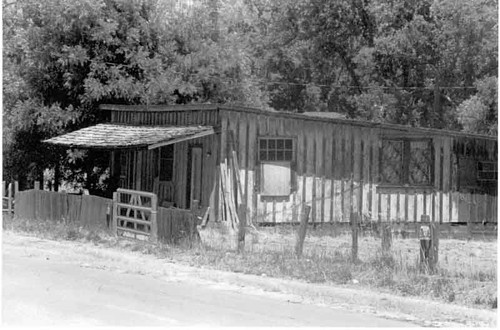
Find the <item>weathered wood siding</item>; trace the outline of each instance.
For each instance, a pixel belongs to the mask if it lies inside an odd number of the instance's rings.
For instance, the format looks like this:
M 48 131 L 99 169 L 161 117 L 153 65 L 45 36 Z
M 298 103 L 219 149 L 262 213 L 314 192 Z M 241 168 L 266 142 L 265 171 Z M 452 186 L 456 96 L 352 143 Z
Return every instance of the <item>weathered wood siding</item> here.
M 353 212 L 362 214 L 364 220 L 377 221 L 411 222 L 420 221 L 422 215 L 429 215 L 433 222 L 497 221 L 496 210 L 497 196 L 478 193 L 468 193 L 458 190 L 456 155 L 453 150 L 454 138 L 436 135 L 430 136 L 415 135 L 415 137 L 432 137 L 434 152 L 434 183 L 432 187 L 416 189 L 411 187 L 391 188 L 379 187 L 381 138 L 387 136 L 407 137 L 411 133 L 387 129 L 328 123 L 247 112 L 221 110 L 221 146 L 228 146 L 228 131 L 233 131 L 235 139 L 234 144 L 240 164 L 240 175 L 243 186 L 243 198 L 247 203 L 249 216 L 256 221 L 269 223 L 297 221 L 303 205 L 311 205 L 311 219 L 315 222 L 348 222 Z M 296 142 L 296 154 L 292 169 L 295 175 L 292 194 L 286 197 L 265 197 L 261 195 L 259 181 L 258 136 L 277 136 L 293 138 Z M 494 141 L 484 141 L 485 149 L 497 148 Z M 220 152 L 221 160 L 225 158 L 229 149 L 223 147 Z M 493 152 L 488 156 L 496 160 Z
M 163 200 L 175 203 L 175 207 L 186 208 L 187 192 L 186 187 L 189 167 L 188 160 L 189 149 L 191 145 L 201 146 L 204 157 L 202 168 L 201 200 L 199 206 L 204 207 L 209 205 L 210 194 L 212 190 L 215 177 L 217 159 L 219 144 L 217 135 L 205 137 L 178 143 L 174 145 L 174 176 L 172 182 L 162 184 L 156 183 L 158 174 L 157 168 L 158 164 L 158 150 L 136 150 L 136 164 L 134 174 L 135 187 L 126 187 L 128 188 L 158 193 L 160 204 Z M 215 127 L 219 126 L 219 117 L 217 108 L 195 110 L 145 111 L 111 110 L 111 122 L 117 124 L 142 125 L 210 125 Z
M 189 152 L 192 145 L 202 147 L 202 178 L 200 207 L 211 206 L 210 218 L 217 217 L 219 211 L 217 182 L 218 164 L 223 163 L 231 149 L 229 143 L 237 152 L 243 189 L 237 198 L 246 201 L 248 216 L 258 222 L 297 222 L 303 205 L 311 205 L 311 219 L 315 222 L 348 222 L 352 213 L 360 213 L 365 221 L 376 221 L 415 222 L 420 220 L 422 215 L 429 215 L 433 222 L 497 221 L 497 194 L 461 189 L 458 177 L 458 157 L 478 149 L 481 157 L 497 162 L 497 141 L 457 137 L 440 133 L 401 129 L 391 126 L 382 127 L 316 120 L 265 112 L 233 110 L 229 108 L 209 106 L 198 109 L 191 106 L 186 108 L 129 111 L 120 107 L 112 111 L 111 122 L 138 125 L 212 125 L 220 132 L 214 135 L 175 144 L 174 179 L 168 188 L 173 192 L 171 198 L 177 207 L 185 208 L 188 190 Z M 409 187 L 389 188 L 380 186 L 380 158 L 383 136 L 412 137 L 432 138 L 433 150 L 433 185 L 425 189 Z M 292 193 L 285 197 L 263 197 L 260 192 L 260 171 L 258 138 L 263 136 L 276 136 L 293 138 L 295 147 L 295 156 L 292 165 Z M 136 162 L 134 170 L 135 189 L 156 192 L 155 179 L 158 174 L 155 170 L 158 161 L 154 151 L 136 151 Z
M 194 139 L 177 143 L 174 146 L 174 161 L 173 178 L 171 182 L 162 183 L 158 183 L 158 149 L 148 150 L 134 150 L 136 160 L 133 175 L 134 187 L 121 187 L 125 188 L 157 193 L 160 205 L 165 201 L 175 203 L 174 205 L 179 208 L 187 208 L 187 202 L 189 187 L 187 187 L 189 171 L 191 167 L 189 163 L 189 149 L 194 146 L 201 148 L 203 158 L 201 168 L 201 199 L 198 204 L 202 207 L 209 207 L 209 202 L 214 183 L 219 149 L 219 136 L 215 134 L 213 135 Z
M 155 111 L 111 111 L 111 123 L 117 124 L 140 125 L 208 125 L 217 126 L 219 122 L 218 110 L 214 109 L 208 110 L 187 110 Z

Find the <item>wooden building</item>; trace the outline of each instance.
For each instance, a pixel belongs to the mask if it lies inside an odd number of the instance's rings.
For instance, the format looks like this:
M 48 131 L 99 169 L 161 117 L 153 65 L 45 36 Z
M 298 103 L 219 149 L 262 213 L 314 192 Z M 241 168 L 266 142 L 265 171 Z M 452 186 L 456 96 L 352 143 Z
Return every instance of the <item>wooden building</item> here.
M 458 132 L 352 120 L 319 115 L 276 112 L 241 107 L 217 105 L 154 106 L 101 105 L 101 111 L 110 111 L 110 122 L 81 130 L 47 140 L 46 142 L 79 148 L 103 148 L 111 151 L 111 174 L 120 178 L 120 187 L 157 193 L 161 205 L 190 209 L 193 200 L 199 201 L 200 207 L 210 207 L 210 219 L 219 219 L 221 211 L 220 166 L 227 163 L 234 149 L 239 165 L 240 189 L 234 189 L 234 199 L 247 206 L 247 217 L 257 223 L 297 222 L 303 205 L 310 205 L 312 222 L 348 222 L 352 213 L 360 213 L 364 221 L 382 221 L 411 222 L 420 221 L 422 215 L 428 215 L 433 222 L 497 222 L 497 137 Z

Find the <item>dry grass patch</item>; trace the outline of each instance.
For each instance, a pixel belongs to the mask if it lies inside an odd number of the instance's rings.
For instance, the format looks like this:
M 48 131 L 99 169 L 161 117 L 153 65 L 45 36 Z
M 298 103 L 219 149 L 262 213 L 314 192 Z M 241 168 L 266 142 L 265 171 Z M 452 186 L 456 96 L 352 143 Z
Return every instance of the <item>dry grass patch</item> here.
M 294 278 L 317 283 L 330 283 L 373 288 L 406 296 L 424 297 L 473 307 L 488 308 L 496 308 L 497 296 L 497 241 L 468 241 L 452 239 L 440 239 L 439 270 L 435 275 L 422 274 L 419 269 L 419 241 L 415 239 L 394 239 L 391 254 L 382 253 L 380 239 L 370 236 L 359 237 L 359 262 L 355 263 L 351 262 L 351 235 L 336 233 L 332 230 L 310 229 L 306 238 L 302 259 L 297 259 L 293 249 L 295 244 L 297 227 L 289 226 L 260 228 L 258 232 L 251 230 L 247 234 L 245 254 L 237 255 L 229 247 L 234 239 L 228 236 L 224 229 L 210 228 L 200 231 L 203 243 L 199 248 L 200 254 L 189 262 L 193 265 L 209 265 L 217 269 L 243 272 L 253 274 L 285 278 Z
M 313 283 L 331 283 L 352 287 L 367 288 L 407 296 L 423 297 L 461 305 L 489 309 L 497 307 L 497 241 L 468 241 L 452 239 L 440 239 L 439 270 L 435 275 L 422 274 L 418 268 L 419 242 L 415 239 L 394 239 L 391 254 L 382 253 L 380 239 L 369 236 L 359 236 L 359 261 L 354 264 L 351 260 L 351 236 L 331 230 L 310 229 L 305 240 L 303 257 L 298 259 L 294 252 L 297 226 L 290 226 L 259 228 L 257 231 L 249 228 L 246 235 L 245 252 L 240 254 L 235 252 L 235 238 L 223 227 L 211 227 L 200 230 L 201 242 L 194 242 L 185 240 L 174 246 L 160 242 L 156 244 L 130 240 L 118 240 L 107 231 L 86 229 L 71 223 L 66 223 L 3 218 L 3 228 L 53 240 L 72 240 L 154 255 L 159 258 L 170 260 L 187 265 L 257 275 L 289 279 L 298 279 Z

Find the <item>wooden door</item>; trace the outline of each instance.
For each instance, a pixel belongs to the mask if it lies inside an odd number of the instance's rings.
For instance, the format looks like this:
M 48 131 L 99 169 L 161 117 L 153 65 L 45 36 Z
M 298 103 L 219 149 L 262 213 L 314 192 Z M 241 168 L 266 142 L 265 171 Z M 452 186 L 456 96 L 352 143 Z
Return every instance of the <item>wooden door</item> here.
M 189 193 L 187 197 L 187 208 L 190 208 L 193 200 L 197 200 L 201 205 L 202 180 L 202 148 L 198 146 L 194 146 L 190 148 L 190 167 L 189 172 L 190 174 L 188 179 L 189 183 L 188 188 Z

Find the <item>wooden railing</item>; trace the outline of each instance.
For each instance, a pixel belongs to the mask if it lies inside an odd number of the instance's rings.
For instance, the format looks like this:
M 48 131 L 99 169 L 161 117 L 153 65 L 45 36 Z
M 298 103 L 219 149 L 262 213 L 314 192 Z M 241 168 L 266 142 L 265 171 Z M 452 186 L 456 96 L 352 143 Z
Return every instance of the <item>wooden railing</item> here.
M 145 240 L 145 239 L 156 242 L 158 230 L 157 223 L 158 202 L 157 195 L 153 193 L 124 189 L 119 188 L 113 195 L 113 212 L 112 231 L 119 236 Z

